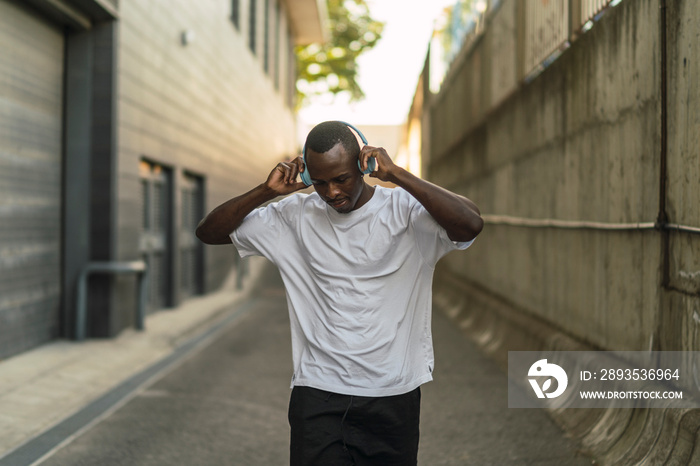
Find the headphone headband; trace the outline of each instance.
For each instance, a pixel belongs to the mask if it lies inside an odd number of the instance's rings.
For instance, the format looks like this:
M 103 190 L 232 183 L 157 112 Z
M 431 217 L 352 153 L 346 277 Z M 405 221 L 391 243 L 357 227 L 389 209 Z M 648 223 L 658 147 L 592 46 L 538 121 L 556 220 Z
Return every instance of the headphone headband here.
M 344 124 L 353 130 L 358 134 L 363 143 L 363 144 L 367 145 L 368 143 L 366 138 L 364 135 L 358 128 L 351 124 L 343 121 L 338 120 L 339 122 Z

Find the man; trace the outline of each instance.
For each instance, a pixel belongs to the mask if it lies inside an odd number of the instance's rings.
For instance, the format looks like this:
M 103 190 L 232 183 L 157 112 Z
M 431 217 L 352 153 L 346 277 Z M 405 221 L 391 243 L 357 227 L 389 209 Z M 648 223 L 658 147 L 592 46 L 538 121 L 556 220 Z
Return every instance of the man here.
M 432 380 L 431 299 L 433 269 L 438 259 L 453 249 L 466 249 L 484 226 L 474 202 L 421 179 L 394 164 L 383 148 L 361 147 L 347 124 L 330 120 L 313 128 L 306 139 L 305 157 L 277 164 L 263 184 L 215 208 L 198 226 L 197 235 L 205 244 L 234 244 L 242 256 L 263 255 L 276 264 L 285 284 L 291 321 L 294 371 L 289 410 L 291 433 L 291 465 L 415 465 L 417 460 L 421 384 Z M 307 169 L 316 193 L 298 193 L 259 209 L 262 204 L 307 187 L 295 178 Z M 362 176 L 373 156 L 377 167 L 369 176 L 398 185 L 395 189 L 370 186 Z

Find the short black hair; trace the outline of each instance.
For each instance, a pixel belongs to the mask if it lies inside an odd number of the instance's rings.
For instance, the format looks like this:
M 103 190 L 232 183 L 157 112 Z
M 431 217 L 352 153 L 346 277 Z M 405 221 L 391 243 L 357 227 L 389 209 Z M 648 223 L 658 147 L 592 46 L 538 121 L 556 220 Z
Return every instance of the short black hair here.
M 333 148 L 337 143 L 341 143 L 347 153 L 356 157 L 359 156 L 360 148 L 355 135 L 351 129 L 344 123 L 339 121 L 326 121 L 315 126 L 309 133 L 306 140 L 305 147 L 310 149 L 317 153 L 321 154 L 326 152 Z

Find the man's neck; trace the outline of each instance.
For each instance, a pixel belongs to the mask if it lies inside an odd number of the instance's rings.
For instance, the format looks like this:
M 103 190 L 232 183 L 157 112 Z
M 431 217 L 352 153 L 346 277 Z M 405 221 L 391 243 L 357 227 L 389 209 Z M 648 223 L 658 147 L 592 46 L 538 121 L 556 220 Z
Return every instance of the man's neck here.
M 375 191 L 375 187 L 369 185 L 365 182 L 363 182 L 364 186 L 363 187 L 363 191 L 355 206 L 353 210 L 357 210 L 367 203 L 373 196 Z

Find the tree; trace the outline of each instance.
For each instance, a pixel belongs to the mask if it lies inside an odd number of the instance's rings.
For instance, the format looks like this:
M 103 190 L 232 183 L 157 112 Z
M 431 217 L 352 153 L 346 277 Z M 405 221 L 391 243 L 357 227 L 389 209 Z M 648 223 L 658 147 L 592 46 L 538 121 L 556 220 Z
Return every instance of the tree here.
M 326 43 L 320 44 L 316 43 L 297 48 L 296 52 L 298 69 L 297 91 L 298 97 L 297 102 L 300 107 L 309 96 L 330 93 L 334 95 L 343 92 L 349 92 L 352 100 L 359 100 L 365 96 L 356 79 L 357 71 L 356 60 L 361 53 L 374 47 L 380 39 L 384 24 L 371 18 L 365 0 L 327 0 L 329 17 L 330 37 Z

